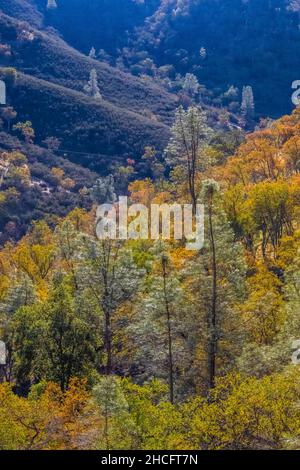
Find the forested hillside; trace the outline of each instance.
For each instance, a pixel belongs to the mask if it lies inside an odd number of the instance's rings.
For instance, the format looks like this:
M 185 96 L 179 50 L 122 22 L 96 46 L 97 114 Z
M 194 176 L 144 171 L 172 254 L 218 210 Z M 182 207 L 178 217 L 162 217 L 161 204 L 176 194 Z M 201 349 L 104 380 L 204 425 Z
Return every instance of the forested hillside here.
M 0 6 L 6 14 L 29 22 L 33 27 L 50 26 L 56 28 L 66 41 L 84 54 L 89 54 L 91 47 L 95 48 L 96 58 L 138 76 L 149 76 L 159 84 L 167 83 L 173 92 L 181 86 L 180 76 L 184 77 L 188 73 L 194 74 L 203 88 L 201 97 L 215 106 L 228 106 L 228 98 L 226 94 L 231 87 L 238 88 L 238 97 L 233 96 L 231 100 L 232 109 L 236 111 L 235 102 L 241 99 L 242 88 L 249 85 L 253 87 L 257 114 L 261 116 L 277 117 L 292 110 L 290 95 L 292 81 L 298 79 L 300 68 L 298 45 L 300 39 L 299 24 L 299 5 L 297 1 L 287 0 L 152 0 L 88 0 L 58 0 L 56 9 L 47 9 L 47 0 L 1 0 Z
M 86 54 L 93 45 L 101 58 L 130 70 L 137 75 L 144 74 L 161 77 L 167 73 L 168 78 L 173 80 L 176 74 L 194 73 L 200 83 L 213 95 L 212 99 L 218 104 L 230 86 L 238 87 L 241 92 L 243 86 L 251 85 L 254 90 L 257 111 L 260 115 L 276 117 L 291 111 L 290 92 L 292 82 L 298 79 L 300 67 L 298 48 L 300 38 L 299 23 L 299 2 L 288 0 L 167 0 L 160 1 L 154 0 L 137 1 L 133 0 L 90 0 L 86 6 L 86 0 L 59 0 L 56 11 L 46 11 L 44 0 L 33 0 L 41 13 L 45 14 L 45 23 L 56 27 L 68 42 Z
M 40 31 L 11 17 L 1 14 L 0 18 L 1 34 L 3 46 L 0 62 L 2 66 L 2 78 L 10 76 L 7 83 L 7 96 L 8 104 L 14 107 L 20 118 L 32 120 L 39 144 L 44 138 L 52 136 L 58 132 L 68 157 L 74 160 L 73 151 L 83 151 L 99 154 L 98 162 L 85 162 L 84 157 L 80 163 L 94 168 L 103 173 L 107 172 L 109 166 L 120 160 L 126 161 L 129 157 L 139 159 L 146 145 L 155 145 L 162 150 L 169 136 L 166 124 L 170 124 L 174 110 L 178 104 L 178 98 L 155 85 L 143 81 L 83 55 L 65 44 L 57 35 Z M 96 71 L 98 86 L 101 91 L 101 103 L 85 93 L 84 88 L 88 83 L 92 69 Z M 76 111 L 76 101 L 82 106 L 82 112 Z M 49 104 L 54 113 L 47 113 Z M 139 138 L 133 140 L 132 131 Z M 34 101 L 37 105 L 31 106 Z
M 299 27 L 300 2 L 292 0 L 0 0 L 0 450 L 170 450 L 174 451 L 231 450 L 300 450 L 300 374 L 300 107 L 291 108 L 291 82 L 300 78 Z M 98 227 L 111 214 L 104 237 Z M 127 201 L 126 218 L 117 200 Z
M 7 348 L 7 365 L 2 369 L 4 382 L 0 387 L 0 448 L 5 449 L 268 449 L 299 448 L 299 368 L 291 362 L 294 355 L 293 342 L 299 338 L 299 207 L 300 195 L 299 172 L 299 109 L 266 129 L 250 134 L 238 147 L 234 134 L 216 135 L 197 156 L 197 169 L 194 183 L 197 196 L 206 205 L 205 246 L 199 251 L 188 251 L 180 241 L 99 241 L 95 235 L 95 206 L 90 212 L 78 208 L 52 225 L 40 220 L 16 245 L 8 244 L 0 251 L 1 271 L 1 332 Z M 167 179 L 156 171 L 158 163 L 154 154 L 147 152 L 154 179 L 134 180 L 128 187 L 131 202 L 140 204 L 184 202 L 191 199 L 184 153 L 179 164 L 174 155 L 171 177 Z M 99 179 L 91 194 L 94 204 L 105 194 L 114 194 L 113 178 Z M 26 159 L 9 152 L 6 158 L 11 158 L 19 175 Z M 180 114 L 184 122 L 194 109 Z M 180 139 L 174 126 L 172 132 L 173 138 Z M 8 190 L 1 189 L 1 197 L 6 197 Z M 204 115 L 194 115 L 194 119 L 203 119 Z

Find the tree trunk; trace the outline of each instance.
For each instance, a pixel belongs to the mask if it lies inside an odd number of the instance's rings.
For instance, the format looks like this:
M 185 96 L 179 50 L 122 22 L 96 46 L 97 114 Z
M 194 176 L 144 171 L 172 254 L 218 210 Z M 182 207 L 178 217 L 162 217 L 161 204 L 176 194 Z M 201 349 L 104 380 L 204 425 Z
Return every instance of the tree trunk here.
M 112 342 L 111 323 L 111 319 L 110 312 L 108 308 L 104 308 L 105 322 L 104 341 L 104 345 L 107 357 L 106 362 L 106 375 L 111 375 L 112 371 Z
M 209 202 L 209 209 L 208 213 L 209 219 L 209 227 L 210 241 L 212 253 L 212 275 L 213 279 L 212 286 L 211 305 L 211 309 L 210 316 L 208 321 L 209 333 L 208 362 L 209 380 L 209 388 L 215 388 L 216 364 L 217 336 L 216 334 L 217 322 L 217 272 L 216 251 L 212 215 L 212 198 Z
M 170 307 L 167 294 L 167 286 L 166 282 L 167 278 L 167 261 L 163 256 L 162 260 L 163 278 L 164 297 L 167 320 L 167 327 L 168 349 L 169 375 L 169 393 L 170 401 L 173 405 L 174 401 L 174 376 L 173 353 L 172 335 L 171 326 L 171 320 Z

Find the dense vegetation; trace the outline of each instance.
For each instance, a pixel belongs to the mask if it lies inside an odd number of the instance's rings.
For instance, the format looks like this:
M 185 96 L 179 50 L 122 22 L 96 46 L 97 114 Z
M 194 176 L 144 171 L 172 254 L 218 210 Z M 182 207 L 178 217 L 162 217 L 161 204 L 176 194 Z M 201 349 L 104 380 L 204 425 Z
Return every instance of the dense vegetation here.
M 57 8 L 47 8 L 43 0 L 0 0 L 0 78 L 7 84 L 7 103 L 0 107 L 0 450 L 130 449 L 213 450 L 234 449 L 300 449 L 299 367 L 300 315 L 300 107 L 277 120 L 258 119 L 260 114 L 276 115 L 289 106 L 290 82 L 300 60 L 295 52 L 299 9 L 298 1 L 180 0 L 102 0 L 100 10 L 94 1 L 78 15 L 83 0 L 57 0 Z M 99 239 L 96 230 L 96 214 L 99 203 L 117 204 L 117 195 L 128 195 L 129 204 L 191 204 L 194 213 L 199 202 L 205 205 L 204 247 L 188 250 L 184 239 L 132 239 L 127 240 Z M 276 74 L 275 96 L 262 95 L 263 87 L 270 84 L 270 74 Z M 77 49 L 67 45 L 52 25 Z M 283 58 L 282 48 L 292 46 Z
M 67 159 L 57 156 L 51 148 L 43 148 L 8 134 L 3 129 L 0 133 L 0 147 L 1 157 L 0 162 L 1 170 L 1 190 L 3 194 L 1 201 L 0 222 L 1 230 L 0 241 L 1 245 L 9 240 L 16 240 L 25 234 L 33 220 L 47 219 L 50 224 L 54 223 L 56 217 L 65 215 L 76 206 L 90 208 L 92 202 L 87 192 L 87 188 L 91 187 L 97 178 L 97 174 L 85 169 L 78 165 L 70 163 Z M 26 174 L 19 173 L 18 167 L 21 162 Z
M 235 133 L 215 134 L 197 150 L 194 186 L 196 197 L 207 205 L 205 247 L 199 251 L 187 251 L 180 241 L 99 241 L 95 235 L 95 207 L 90 211 L 76 209 L 50 227 L 44 220 L 39 222 L 16 244 L 6 244 L 1 252 L 1 329 L 8 353 L 7 365 L 2 368 L 5 381 L 0 388 L 1 411 L 0 444 L 1 448 L 52 449 L 78 448 L 137 449 L 266 449 L 297 448 L 299 441 L 299 369 L 292 362 L 292 343 L 299 338 L 299 206 L 300 196 L 299 173 L 299 109 L 266 128 L 249 135 L 240 146 Z M 170 155 L 172 171 L 168 180 L 157 170 L 159 163 L 154 151 L 147 149 L 145 155 L 154 179 L 134 180 L 129 185 L 130 201 L 144 204 L 191 200 L 191 189 L 185 153 Z M 91 196 L 96 203 L 105 194 L 113 194 L 113 178 L 101 178 L 92 189 Z M 182 119 L 203 119 L 204 115 L 191 110 L 180 111 Z M 9 154 L 16 168 L 13 173 L 24 171 L 24 159 Z M 174 123 L 170 145 L 180 138 Z
M 70 44 L 87 54 L 93 45 L 100 58 L 129 69 L 135 74 L 146 74 L 160 78 L 165 74 L 168 65 L 168 78 L 173 79 L 176 74 L 194 73 L 201 84 L 207 88 L 209 99 L 212 92 L 214 101 L 217 105 L 230 86 L 238 87 L 241 92 L 243 86 L 249 85 L 253 87 L 258 115 L 277 117 L 291 110 L 290 94 L 291 84 L 296 79 L 300 67 L 298 49 L 300 36 L 299 27 L 299 2 L 290 0 L 165 0 L 161 1 L 153 0 L 136 1 L 132 0 L 89 0 L 87 9 L 85 0 L 60 0 L 57 10 L 48 12 L 45 9 L 46 0 L 35 0 L 41 12 L 46 15 L 45 21 L 59 30 Z M 200 53 L 201 49 L 205 49 L 205 54 Z
M 68 46 L 55 35 L 39 31 L 4 14 L 0 14 L 1 38 L 3 45 L 0 52 L 1 78 L 7 81 L 7 95 L 8 104 L 14 107 L 20 120 L 29 120 L 34 124 L 36 141 L 40 143 L 46 138 L 57 134 L 60 139 L 69 159 L 76 162 L 76 152 L 84 151 L 87 155 L 82 157 L 80 163 L 105 173 L 108 167 L 118 161 L 128 158 L 140 158 L 146 145 L 155 145 L 162 150 L 168 139 L 168 129 L 165 124 L 170 124 L 171 116 L 178 103 L 178 98 L 155 85 L 147 84 L 142 81 L 83 55 Z M 99 102 L 84 93 L 84 87 L 88 80 L 90 72 L 93 68 L 97 71 L 103 99 Z M 88 152 L 99 155 L 92 162 Z

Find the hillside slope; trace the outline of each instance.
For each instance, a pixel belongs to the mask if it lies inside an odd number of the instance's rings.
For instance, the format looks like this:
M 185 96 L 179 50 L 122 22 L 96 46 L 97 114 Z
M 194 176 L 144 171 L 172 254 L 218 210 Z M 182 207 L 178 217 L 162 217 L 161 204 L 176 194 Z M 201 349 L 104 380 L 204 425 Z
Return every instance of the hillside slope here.
M 50 24 L 63 33 L 65 40 L 84 53 L 88 53 L 92 45 L 98 48 L 102 48 L 113 54 L 118 49 L 124 47 L 137 26 L 142 26 L 146 18 L 152 15 L 160 7 L 161 0 L 83 0 L 58 0 L 58 9 L 50 12 L 46 10 L 46 0 L 33 0 L 33 2 L 38 8 L 40 13 L 44 15 L 44 24 Z M 67 25 L 69 17 L 72 22 L 68 29 Z M 88 23 L 89 27 L 85 27 Z
M 300 59 L 298 48 L 300 40 L 299 19 L 299 1 L 289 0 L 163 0 L 159 1 L 149 0 L 140 1 L 128 0 L 89 0 L 87 5 L 87 0 L 59 0 L 57 9 L 50 14 L 46 13 L 44 0 L 32 0 L 42 14 L 46 14 L 45 23 L 54 27 L 76 48 L 87 53 L 90 47 L 94 46 L 97 51 L 104 49 L 110 56 L 110 62 L 115 63 L 118 58 L 135 74 L 149 67 L 149 74 L 153 73 L 153 62 L 158 68 L 169 64 L 175 74 L 194 73 L 200 82 L 217 97 L 228 90 L 231 85 L 239 88 L 240 92 L 243 86 L 249 85 L 253 87 L 257 111 L 259 115 L 278 117 L 292 110 L 291 95 L 291 83 L 300 77 Z M 202 47 L 206 55 L 199 54 Z
M 42 13 L 38 11 L 36 4 L 33 0 L 1 0 L 0 5 L 0 9 L 4 12 L 11 16 L 23 21 L 27 21 L 33 26 L 40 27 L 44 21 Z
M 168 128 L 178 104 L 178 98 L 157 86 L 83 55 L 69 46 L 52 31 L 39 30 L 24 22 L 0 12 L 1 41 L 8 53 L 0 55 L 0 64 L 3 68 L 2 78 L 6 80 L 5 70 L 12 67 L 17 71 L 17 79 L 13 85 L 8 85 L 8 104 L 13 105 L 18 114 L 18 120 L 31 120 L 36 133 L 37 142 L 41 142 L 45 137 L 54 136 L 60 138 L 67 157 L 76 162 L 105 174 L 111 166 L 130 157 L 139 160 L 146 145 L 154 146 L 161 151 L 167 143 L 169 133 Z M 83 89 L 93 68 L 97 70 L 99 85 L 103 99 L 100 103 L 84 94 Z
M 299 20 L 299 2 L 288 0 L 184 0 L 180 2 L 176 0 L 164 0 L 154 15 L 145 22 L 132 38 L 133 51 L 147 50 L 149 56 L 159 65 L 171 64 L 182 74 L 189 72 L 195 73 L 198 78 L 208 89 L 217 91 L 219 87 L 223 92 L 231 85 L 241 88 L 245 85 L 253 86 L 256 108 L 259 114 L 277 117 L 292 110 L 291 95 L 291 83 L 300 77 L 300 61 L 298 49 L 300 39 Z M 199 52 L 201 47 L 205 49 L 205 58 Z
M 14 136 L 0 130 L 0 153 L 1 165 L 5 160 L 4 155 L 21 152 L 25 156 L 30 178 L 18 178 L 17 167 L 3 178 L 3 171 L 1 175 L 0 226 L 0 245 L 2 246 L 6 241 L 18 239 L 25 234 L 32 222 L 45 218 L 50 224 L 76 207 L 91 208 L 91 201 L 88 190 L 95 182 L 97 174 L 72 163 L 66 159 L 59 156 L 51 150 L 32 144 L 28 144 Z M 56 178 L 54 169 L 59 172 L 61 179 Z M 69 183 L 66 188 L 64 182 Z
M 118 160 L 124 162 L 126 158 L 138 158 L 142 155 L 145 146 L 152 145 L 161 150 L 167 143 L 169 132 L 168 127 L 129 111 L 119 108 L 104 100 L 99 102 L 80 92 L 63 87 L 31 76 L 18 73 L 14 83 L 8 86 L 8 96 L 9 102 L 17 111 L 19 120 L 31 120 L 36 133 L 38 143 L 45 138 L 54 135 L 62 140 L 62 147 L 70 159 L 101 173 L 106 173 L 111 165 Z M 77 157 L 75 156 L 78 152 L 83 152 Z
M 93 67 L 97 70 L 99 85 L 104 99 L 118 106 L 149 116 L 153 113 L 159 119 L 169 122 L 172 114 L 178 103 L 177 97 L 157 86 L 114 68 L 108 65 L 92 59 L 82 54 L 69 46 L 55 34 L 37 30 L 4 14 L 0 14 L 0 26 L 3 43 L 7 44 L 11 50 L 11 57 L 2 59 L 2 63 L 16 68 L 29 74 L 81 91 L 89 78 L 89 72 Z

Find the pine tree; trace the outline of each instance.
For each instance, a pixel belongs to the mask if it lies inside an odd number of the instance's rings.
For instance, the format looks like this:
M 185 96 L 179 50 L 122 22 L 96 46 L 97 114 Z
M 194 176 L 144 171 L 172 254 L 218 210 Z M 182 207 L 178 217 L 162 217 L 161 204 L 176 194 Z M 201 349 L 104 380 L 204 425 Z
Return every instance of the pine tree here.
M 242 324 L 238 322 L 238 313 L 235 307 L 243 298 L 245 291 L 245 266 L 240 244 L 234 242 L 234 237 L 220 205 L 218 198 L 218 184 L 212 180 L 203 181 L 203 197 L 207 213 L 205 243 L 203 249 L 187 268 L 187 275 L 191 277 L 190 283 L 192 303 L 199 314 L 194 326 L 198 335 L 195 355 L 193 377 L 201 377 L 204 388 L 214 388 L 217 375 L 229 371 L 234 364 L 238 349 L 241 345 L 242 331 Z
M 144 274 L 144 270 L 137 268 L 136 264 L 130 251 L 123 248 L 120 242 L 113 240 L 107 240 L 97 241 L 91 238 L 84 237 L 82 241 L 82 246 L 80 254 L 81 265 L 77 273 L 77 284 L 81 287 L 82 296 L 92 302 L 98 305 L 99 310 L 103 316 L 103 327 L 102 331 L 103 343 L 103 348 L 105 355 L 105 360 L 104 371 L 106 375 L 112 374 L 115 365 L 113 359 L 114 319 L 114 315 L 118 308 L 122 303 L 130 300 L 137 290 Z
M 300 0 L 290 0 L 288 3 L 287 9 L 294 12 L 300 13 Z
M 199 93 L 199 88 L 200 86 L 197 78 L 194 74 L 188 73 L 187 73 L 185 77 L 183 85 L 183 89 L 193 98 Z
M 203 156 L 202 151 L 208 143 L 211 136 L 211 130 L 208 126 L 206 113 L 198 107 L 190 107 L 186 112 L 181 105 L 176 111 L 175 122 L 171 129 L 171 138 L 165 152 L 167 162 L 173 167 L 180 165 L 187 174 L 188 186 L 194 213 L 196 212 L 196 207 L 198 196 L 196 185 L 196 176 L 200 166 L 204 166 Z
M 96 403 L 99 408 L 101 415 L 104 419 L 103 431 L 100 437 L 99 448 L 105 450 L 125 447 L 131 444 L 130 435 L 131 433 L 133 437 L 135 432 L 134 423 L 130 416 L 128 403 L 127 402 L 121 386 L 121 382 L 117 377 L 111 376 L 102 376 L 93 390 L 93 396 Z
M 246 124 L 250 124 L 254 117 L 255 113 L 255 106 L 254 99 L 253 90 L 251 86 L 244 86 L 243 88 L 242 95 L 241 112 Z
M 87 85 L 84 86 L 84 91 L 90 96 L 98 100 L 102 100 L 102 97 L 99 89 L 97 77 L 97 73 L 96 69 L 92 69 L 90 73 L 90 80 L 89 80 Z
M 115 190 L 115 184 L 113 175 L 109 175 L 106 177 L 101 177 L 97 179 L 91 190 L 91 194 L 93 201 L 97 204 L 116 203 L 117 197 Z
M 96 51 L 94 47 L 92 47 L 89 53 L 89 57 L 93 59 L 97 58 L 96 57 Z
M 155 376 L 168 384 L 169 401 L 173 403 L 189 392 L 189 385 L 186 380 L 186 372 L 189 368 L 190 360 L 189 343 L 191 339 L 192 326 L 190 320 L 190 312 L 187 311 L 185 293 L 176 274 L 172 261 L 167 251 L 167 247 L 159 242 L 154 247 L 154 254 L 152 272 L 147 279 L 132 322 L 128 326 L 127 331 L 128 337 L 132 338 L 136 351 L 131 367 L 138 372 L 139 380 L 147 381 Z
M 56 9 L 57 7 L 57 5 L 56 0 L 48 0 L 47 7 L 47 9 Z
M 36 295 L 34 286 L 30 278 L 25 274 L 16 279 L 11 280 L 11 284 L 7 291 L 5 296 L 1 299 L 0 306 L 0 322 L 2 337 L 4 341 L 6 352 L 6 363 L 3 369 L 5 379 L 9 382 L 13 379 L 14 367 L 14 358 L 16 350 L 15 332 L 13 326 L 15 315 L 21 307 L 32 305 L 36 299 Z
M 203 47 L 201 47 L 199 52 L 201 59 L 205 59 L 207 55 L 206 49 Z

